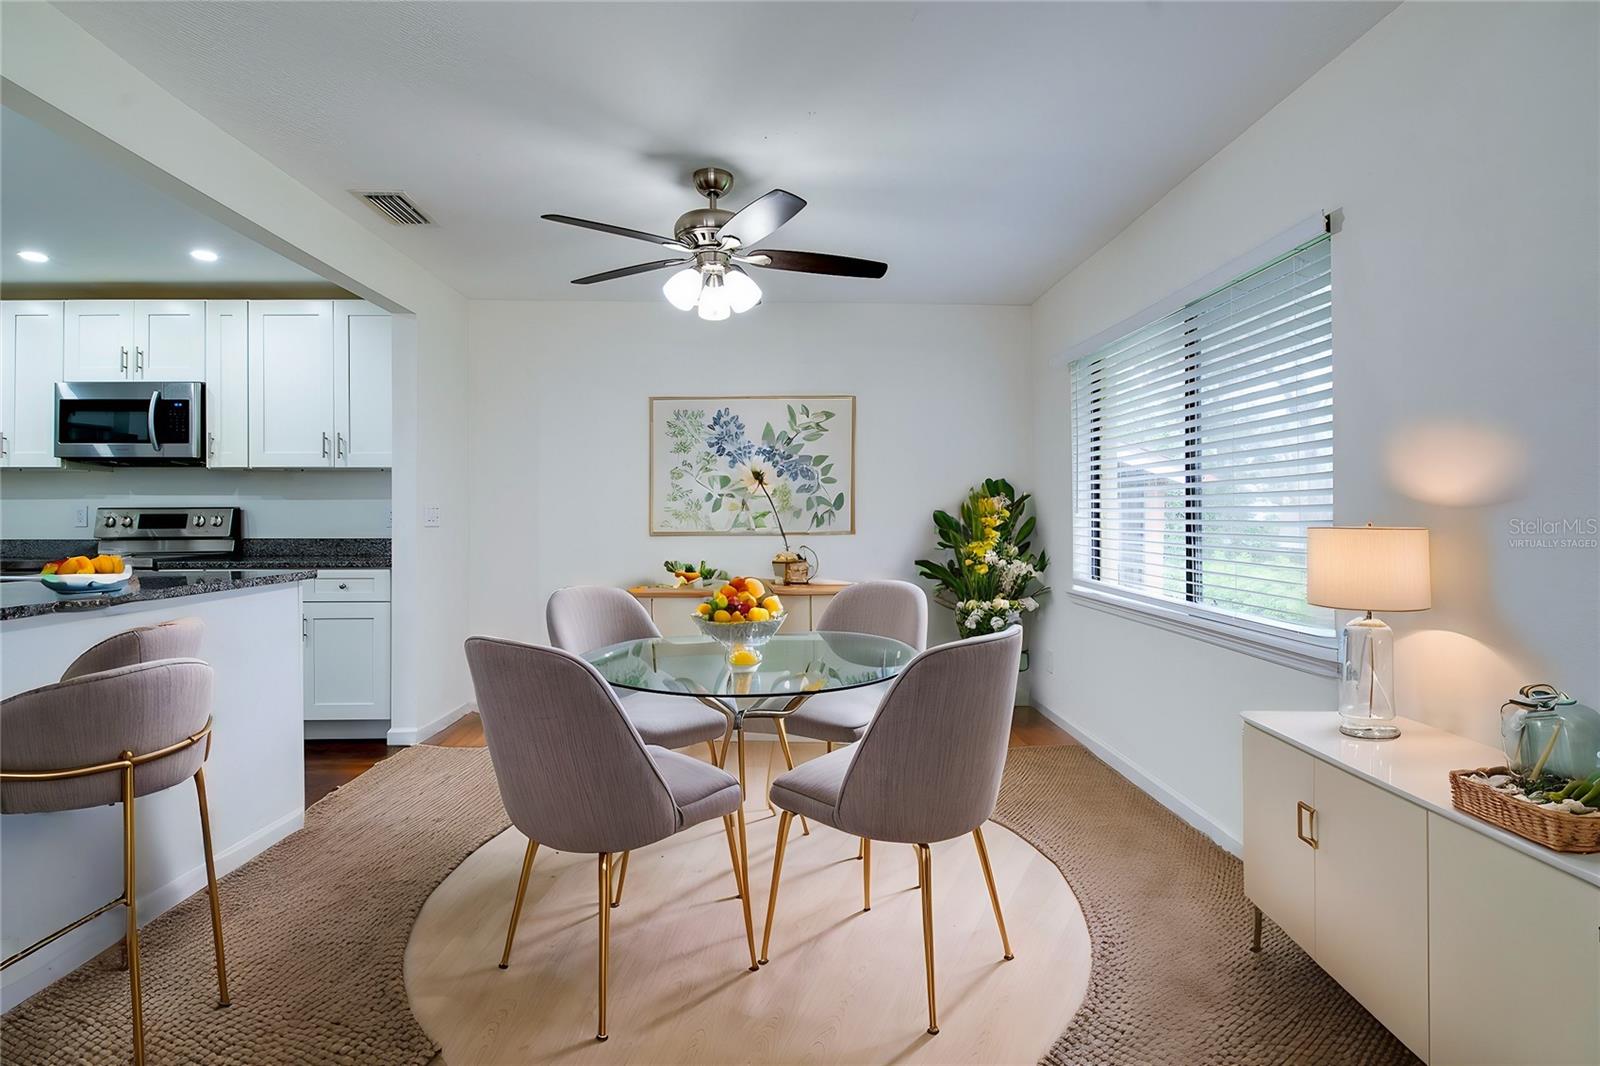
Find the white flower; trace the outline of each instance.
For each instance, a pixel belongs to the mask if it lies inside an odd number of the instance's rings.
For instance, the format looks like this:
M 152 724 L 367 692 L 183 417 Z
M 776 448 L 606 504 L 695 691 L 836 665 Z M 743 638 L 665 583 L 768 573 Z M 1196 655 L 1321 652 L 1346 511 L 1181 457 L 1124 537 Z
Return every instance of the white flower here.
M 997 609 L 1002 609 L 1005 605 L 1005 601 L 1001 596 L 996 596 L 992 602 L 992 606 Z
M 987 564 L 991 565 L 995 565 L 999 563 L 999 557 L 995 551 L 991 549 L 983 556 L 982 561 Z
M 736 477 L 743 486 L 746 492 L 752 495 L 762 495 L 764 491 L 770 491 L 776 483 L 780 474 L 769 464 L 760 460 L 754 460 L 740 469 Z
M 996 630 L 1004 629 L 1006 621 L 1003 617 L 997 616 L 991 619 L 991 629 Z

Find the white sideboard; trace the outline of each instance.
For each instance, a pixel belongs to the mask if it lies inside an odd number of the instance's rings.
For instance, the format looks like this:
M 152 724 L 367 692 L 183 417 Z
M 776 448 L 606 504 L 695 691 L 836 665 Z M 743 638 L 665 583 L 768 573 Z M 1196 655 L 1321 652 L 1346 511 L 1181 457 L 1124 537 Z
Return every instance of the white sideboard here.
M 1246 895 L 1420 1058 L 1435 1065 L 1600 1064 L 1600 855 L 1566 855 L 1550 851 L 1453 809 L 1449 798 L 1448 770 L 1503 763 L 1497 749 L 1402 718 L 1400 739 L 1366 742 L 1341 735 L 1333 713 L 1251 712 L 1244 715 L 1244 851 Z
M 695 606 L 709 595 L 713 590 L 651 586 L 635 586 L 627 590 L 645 605 L 663 636 L 693 636 L 701 633 L 692 618 Z M 787 617 L 779 632 L 800 633 L 814 631 L 827 605 L 848 582 L 816 582 L 805 585 L 771 584 L 767 586 L 768 594 L 781 597 Z

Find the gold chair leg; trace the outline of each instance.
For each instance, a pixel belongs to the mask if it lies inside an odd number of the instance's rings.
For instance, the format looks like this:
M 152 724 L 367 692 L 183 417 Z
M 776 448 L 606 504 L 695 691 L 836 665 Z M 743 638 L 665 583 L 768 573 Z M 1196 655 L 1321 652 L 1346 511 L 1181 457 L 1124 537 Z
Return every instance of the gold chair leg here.
M 219 993 L 219 1006 L 226 1007 L 231 1005 L 227 981 L 220 903 L 215 871 L 213 846 L 209 820 L 208 803 L 203 766 L 193 775 L 197 794 L 208 887 Z
M 858 853 L 856 858 L 859 862 L 865 859 L 865 838 L 861 838 L 858 842 Z
M 732 816 L 724 816 L 723 820 L 736 887 L 736 898 L 746 898 L 740 871 L 739 855 L 735 837 Z
M 744 889 L 738 856 L 732 845 L 734 840 L 732 816 L 724 816 L 723 821 L 730 845 L 730 854 L 734 876 L 739 887 L 748 947 L 751 964 L 750 968 L 753 973 L 758 968 L 754 940 L 752 915 L 748 893 Z
M 781 812 L 774 863 L 768 910 L 766 915 L 761 955 L 759 961 L 762 965 L 767 963 L 775 912 L 782 866 L 786 849 L 787 837 L 791 822 L 794 817 L 793 813 L 785 810 Z
M 715 766 L 720 765 L 718 757 L 718 753 L 715 741 L 707 740 L 706 744 L 710 758 L 710 763 Z
M 932 891 L 931 850 L 927 844 L 918 844 L 917 848 L 922 909 L 929 1022 L 927 1031 L 931 1036 L 939 1033 L 936 1004 Z
M 791 770 L 795 769 L 795 764 L 787 735 L 786 728 L 781 718 L 774 719 L 781 749 L 787 768 Z M 809 835 L 809 826 L 806 818 L 802 815 L 799 820 L 802 827 L 803 835 Z M 768 804 L 771 810 L 770 794 L 769 789 Z
M 738 832 L 739 856 L 739 877 L 743 891 L 742 896 L 747 911 L 751 894 L 749 890 L 748 842 L 745 815 L 745 791 L 744 787 L 745 773 L 745 747 L 741 730 L 740 729 L 739 748 L 739 761 L 740 801 L 735 813 Z M 754 973 L 758 968 L 757 962 L 753 960 L 749 970 Z
M 136 897 L 137 886 L 136 871 L 136 829 L 134 799 L 134 767 L 130 764 L 122 769 L 122 792 L 124 847 L 124 895 L 126 907 L 126 925 L 125 942 L 128 958 L 132 1012 L 132 1023 L 135 1066 L 143 1066 L 145 1058 L 139 942 Z M 121 753 L 122 760 L 131 760 L 134 756 L 130 750 Z
M 863 911 L 871 911 L 871 840 L 862 837 L 861 846 L 861 854 L 863 862 L 862 872 L 863 876 Z
M 982 870 L 986 881 L 1003 948 L 1003 958 L 1008 961 L 1015 958 L 1010 946 L 985 841 L 980 827 L 973 830 L 973 835 Z
M 608 1038 L 606 1022 L 608 965 L 610 924 L 609 915 L 609 902 L 612 872 L 612 857 L 610 853 L 601 853 L 598 857 L 598 901 L 599 923 L 598 966 L 598 1027 L 596 1037 L 597 1041 L 604 1041 Z
M 834 742 L 830 741 L 826 741 L 825 753 L 831 753 L 834 748 Z
M 923 882 L 923 865 L 920 860 L 917 865 L 918 873 L 918 888 L 921 889 Z M 916 854 L 920 857 L 921 852 L 917 850 L 921 845 L 912 845 Z
M 615 908 L 620 905 L 631 853 L 631 851 L 623 852 L 614 893 L 611 897 L 610 907 Z
M 1249 950 L 1253 953 L 1259 953 L 1262 948 L 1263 920 L 1263 913 L 1260 908 L 1253 906 L 1253 933 L 1252 944 Z
M 517 926 L 524 899 L 525 892 L 539 844 L 530 839 L 527 845 L 518 886 L 510 919 L 502 957 L 498 967 L 503 970 L 507 968 Z

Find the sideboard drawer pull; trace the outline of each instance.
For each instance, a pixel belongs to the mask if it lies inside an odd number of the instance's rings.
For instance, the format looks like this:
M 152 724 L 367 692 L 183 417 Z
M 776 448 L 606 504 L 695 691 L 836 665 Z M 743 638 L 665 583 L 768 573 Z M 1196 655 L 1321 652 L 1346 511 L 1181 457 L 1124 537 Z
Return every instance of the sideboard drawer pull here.
M 1315 850 L 1319 845 L 1315 835 L 1316 829 L 1315 819 L 1317 810 L 1301 801 L 1296 802 L 1296 834 L 1299 839 Z M 1309 834 L 1301 827 L 1308 826 L 1310 830 Z

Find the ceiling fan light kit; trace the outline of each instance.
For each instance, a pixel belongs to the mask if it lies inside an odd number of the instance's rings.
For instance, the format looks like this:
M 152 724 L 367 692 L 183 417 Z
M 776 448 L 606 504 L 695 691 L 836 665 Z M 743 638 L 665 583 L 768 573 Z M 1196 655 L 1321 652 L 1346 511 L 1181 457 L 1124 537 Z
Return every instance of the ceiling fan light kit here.
M 692 175 L 696 191 L 707 198 L 708 206 L 684 212 L 674 225 L 674 237 L 668 238 L 633 229 L 557 214 L 542 215 L 548 220 L 641 240 L 684 254 L 679 258 L 652 261 L 574 279 L 574 284 L 586 285 L 670 267 L 680 267 L 662 286 L 663 295 L 678 310 L 696 310 L 703 321 L 720 321 L 753 308 L 762 301 L 762 290 L 746 271 L 745 266 L 849 277 L 880 278 L 888 272 L 886 263 L 829 254 L 761 249 L 755 247 L 804 208 L 804 199 L 776 188 L 734 213 L 719 207 L 717 202 L 733 188 L 733 173 L 718 167 L 704 167 Z

